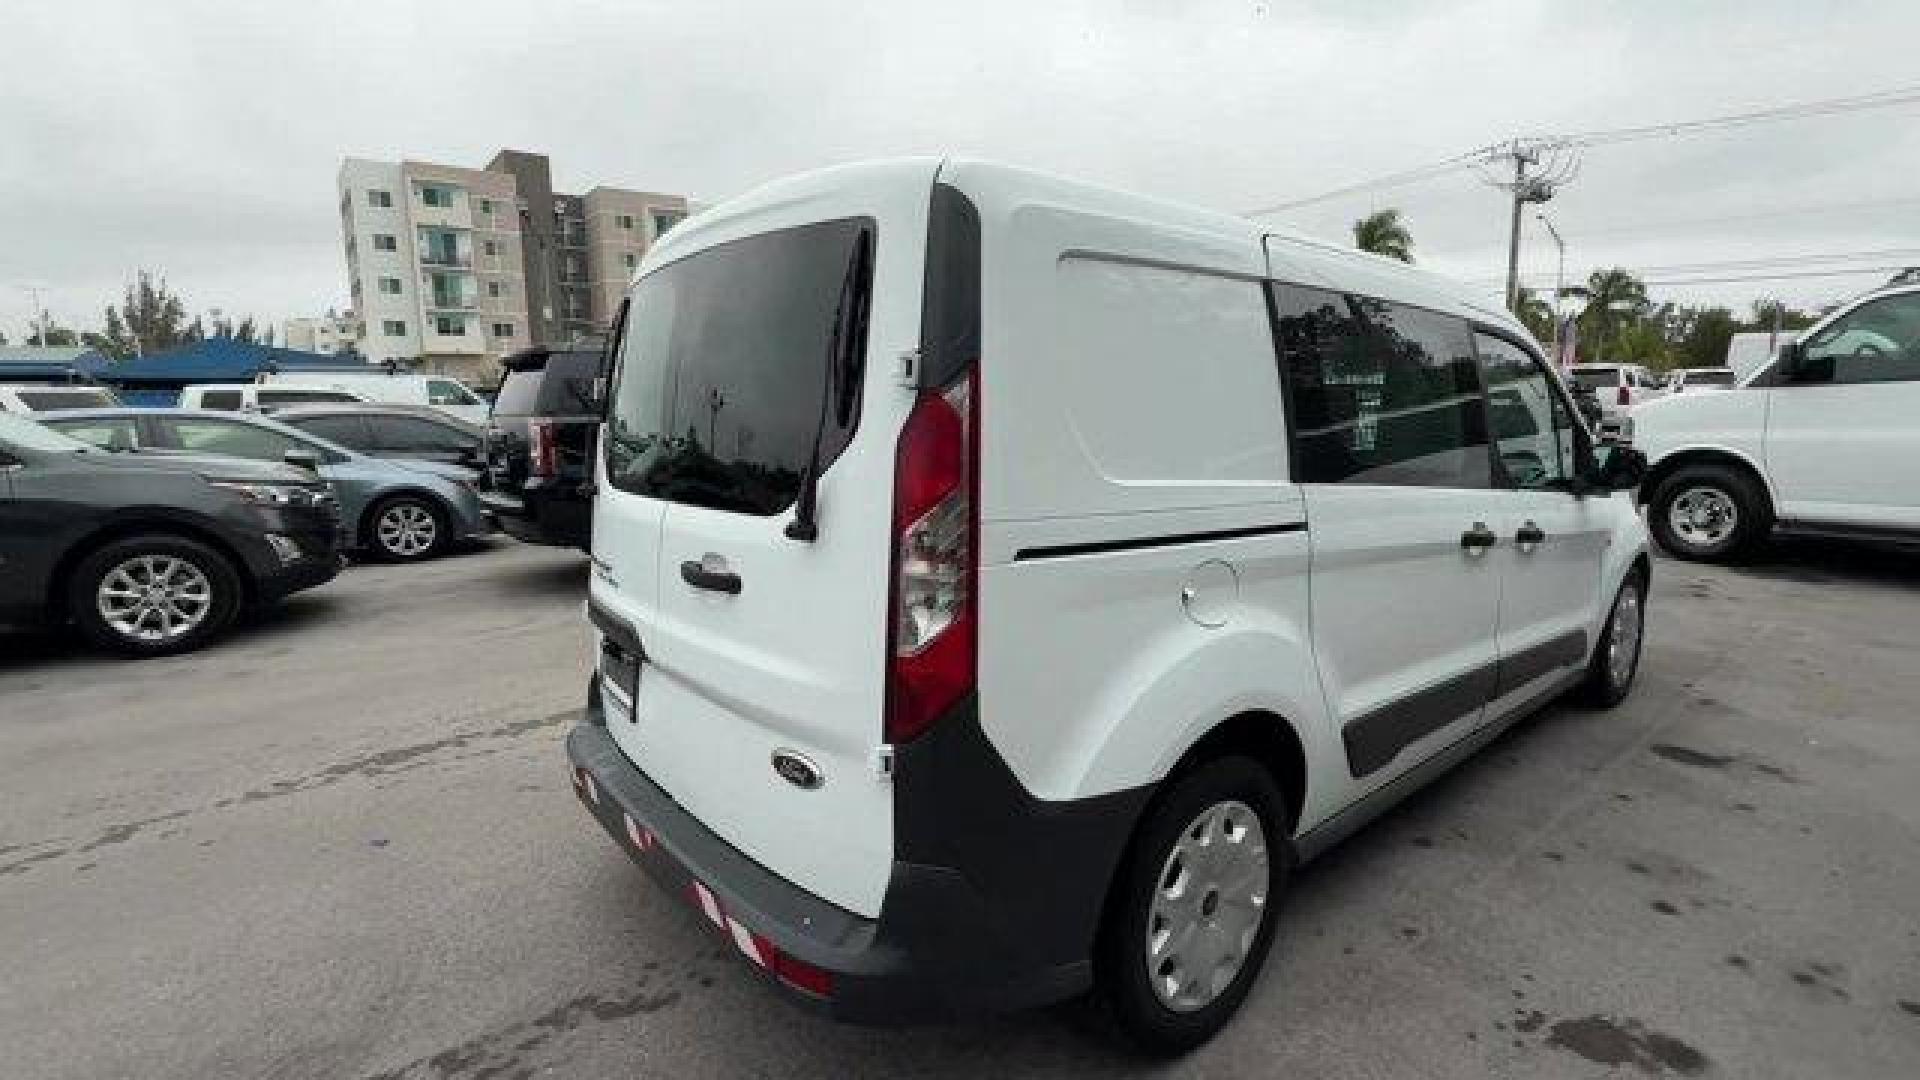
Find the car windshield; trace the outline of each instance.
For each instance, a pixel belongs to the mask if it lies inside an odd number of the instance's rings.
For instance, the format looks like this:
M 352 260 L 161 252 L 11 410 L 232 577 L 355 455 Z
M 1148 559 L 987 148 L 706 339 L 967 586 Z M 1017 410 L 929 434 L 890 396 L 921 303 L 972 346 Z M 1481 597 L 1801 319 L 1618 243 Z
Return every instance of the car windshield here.
M 0 443 L 14 448 L 48 452 L 88 452 L 91 448 L 87 444 L 51 430 L 36 422 L 14 414 L 0 413 Z
M 1585 390 L 1597 390 L 1605 388 L 1613 388 L 1618 385 L 1619 377 L 1618 368 L 1605 367 L 1601 368 L 1576 368 L 1571 371 L 1572 382 Z

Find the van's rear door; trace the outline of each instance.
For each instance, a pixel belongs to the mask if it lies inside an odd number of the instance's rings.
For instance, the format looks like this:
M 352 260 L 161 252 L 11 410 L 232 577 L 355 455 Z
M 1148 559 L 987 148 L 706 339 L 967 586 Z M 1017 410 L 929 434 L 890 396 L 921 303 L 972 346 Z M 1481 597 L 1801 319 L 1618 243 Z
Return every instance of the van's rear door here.
M 889 377 L 890 359 L 917 343 L 926 215 L 936 165 L 928 162 L 861 168 L 803 178 L 681 226 L 658 267 L 644 272 L 633 293 L 607 430 L 607 477 L 596 512 L 628 514 L 644 529 L 640 507 L 661 507 L 655 601 L 636 621 L 645 652 L 633 719 L 609 724 L 616 740 L 638 767 L 719 836 L 775 873 L 860 916 L 877 916 L 892 866 L 893 799 L 881 759 L 892 476 L 896 437 L 913 395 Z M 818 532 L 811 541 L 788 534 L 809 468 L 818 469 Z M 608 534 L 596 520 L 596 554 Z

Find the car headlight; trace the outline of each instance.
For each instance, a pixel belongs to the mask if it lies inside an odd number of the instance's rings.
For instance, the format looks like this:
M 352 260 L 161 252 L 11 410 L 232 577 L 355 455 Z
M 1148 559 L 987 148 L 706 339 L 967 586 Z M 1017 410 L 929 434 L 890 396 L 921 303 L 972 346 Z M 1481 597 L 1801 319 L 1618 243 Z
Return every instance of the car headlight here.
M 246 501 L 259 504 L 284 506 L 291 505 L 313 505 L 317 500 L 316 494 L 301 486 L 259 483 L 217 481 L 208 481 L 214 486 L 236 493 Z

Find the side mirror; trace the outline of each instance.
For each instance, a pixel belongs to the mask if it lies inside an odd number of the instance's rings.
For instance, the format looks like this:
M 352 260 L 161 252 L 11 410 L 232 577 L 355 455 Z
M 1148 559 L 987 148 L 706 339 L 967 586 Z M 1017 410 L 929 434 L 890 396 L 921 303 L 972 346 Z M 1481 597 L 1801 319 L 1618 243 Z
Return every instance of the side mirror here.
M 1631 490 L 1641 483 L 1648 471 L 1648 462 L 1644 452 L 1626 442 L 1609 442 L 1594 447 L 1592 483 L 1600 489 L 1607 492 Z
M 282 456 L 285 464 L 318 474 L 320 465 L 320 460 L 318 456 L 310 451 L 300 450 L 289 450 Z
M 457 463 L 463 466 L 477 468 L 479 464 L 479 451 L 476 445 L 465 445 L 460 448 L 456 456 Z

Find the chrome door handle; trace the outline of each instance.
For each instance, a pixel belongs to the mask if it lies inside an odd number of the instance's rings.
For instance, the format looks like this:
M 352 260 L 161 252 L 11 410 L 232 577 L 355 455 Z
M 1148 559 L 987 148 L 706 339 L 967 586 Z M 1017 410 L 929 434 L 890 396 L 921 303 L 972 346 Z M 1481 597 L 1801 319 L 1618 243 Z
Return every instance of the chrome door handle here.
M 1497 543 L 1497 536 L 1483 521 L 1476 521 L 1471 528 L 1461 534 L 1460 546 L 1470 554 L 1479 554 L 1492 547 Z
M 1536 547 L 1546 541 L 1547 535 L 1534 521 L 1528 520 L 1522 524 L 1515 534 L 1515 542 L 1522 553 L 1530 553 Z

